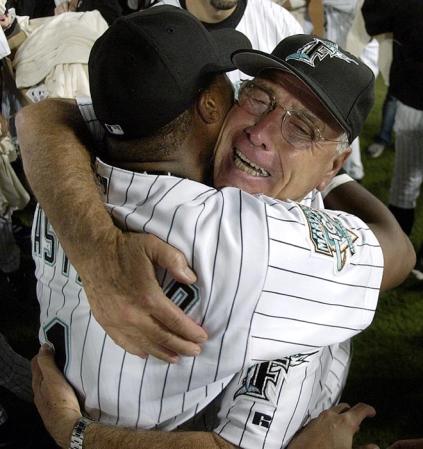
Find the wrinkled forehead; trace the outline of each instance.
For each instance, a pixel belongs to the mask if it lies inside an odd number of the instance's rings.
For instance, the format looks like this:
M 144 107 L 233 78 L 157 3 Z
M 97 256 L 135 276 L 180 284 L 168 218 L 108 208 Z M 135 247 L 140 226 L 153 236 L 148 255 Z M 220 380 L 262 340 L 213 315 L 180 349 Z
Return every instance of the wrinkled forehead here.
M 344 131 L 341 127 L 317 96 L 304 82 L 294 75 L 288 72 L 281 70 L 270 69 L 263 71 L 260 75 L 255 78 L 256 81 L 264 83 L 271 87 L 277 100 L 285 100 L 287 93 L 294 98 L 297 102 L 301 103 L 302 108 L 315 116 L 326 125 L 335 131 L 341 133 Z

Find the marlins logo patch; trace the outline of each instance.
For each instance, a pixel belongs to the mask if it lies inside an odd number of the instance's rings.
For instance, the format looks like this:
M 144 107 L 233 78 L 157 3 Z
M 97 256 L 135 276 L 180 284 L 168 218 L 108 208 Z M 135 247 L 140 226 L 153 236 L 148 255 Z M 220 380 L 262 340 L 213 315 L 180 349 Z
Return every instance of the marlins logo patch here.
M 321 61 L 328 57 L 331 58 L 337 58 L 343 60 L 348 63 L 353 63 L 358 65 L 358 63 L 344 54 L 335 43 L 314 38 L 312 41 L 306 44 L 294 53 L 286 57 L 285 60 L 294 60 L 302 62 L 314 67 L 316 60 Z
M 354 255 L 356 251 L 354 243 L 359 237 L 344 226 L 340 220 L 335 217 L 331 217 L 326 213 L 320 210 L 316 210 L 302 205 L 299 206 L 304 214 L 309 227 L 310 237 L 316 253 L 335 258 L 336 264 L 336 269 L 339 273 L 343 269 L 349 256 Z
M 241 387 L 234 393 L 234 399 L 239 396 L 244 395 L 270 402 L 275 403 L 277 397 L 286 375 L 289 369 L 309 362 L 309 358 L 318 352 L 307 353 L 309 354 L 299 354 L 277 360 L 261 363 L 248 368 L 246 376 L 243 378 Z

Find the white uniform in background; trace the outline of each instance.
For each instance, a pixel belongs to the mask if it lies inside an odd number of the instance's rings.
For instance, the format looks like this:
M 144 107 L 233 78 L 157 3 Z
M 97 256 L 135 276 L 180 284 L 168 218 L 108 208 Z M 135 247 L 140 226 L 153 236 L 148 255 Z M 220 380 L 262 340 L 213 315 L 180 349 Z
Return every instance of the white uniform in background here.
M 252 44 L 252 48 L 266 52 L 271 53 L 278 43 L 285 38 L 292 35 L 304 33 L 302 27 L 292 14 L 284 8 L 270 0 L 240 0 L 239 3 L 243 8 L 246 2 L 245 10 L 242 16 L 238 17 L 234 14 L 222 22 L 215 24 L 205 24 L 206 28 L 211 29 L 223 27 L 234 28 L 248 37 Z M 251 78 L 237 70 L 226 74 L 235 85 L 241 79 Z M 157 4 L 166 4 L 181 7 L 181 0 L 162 0 Z

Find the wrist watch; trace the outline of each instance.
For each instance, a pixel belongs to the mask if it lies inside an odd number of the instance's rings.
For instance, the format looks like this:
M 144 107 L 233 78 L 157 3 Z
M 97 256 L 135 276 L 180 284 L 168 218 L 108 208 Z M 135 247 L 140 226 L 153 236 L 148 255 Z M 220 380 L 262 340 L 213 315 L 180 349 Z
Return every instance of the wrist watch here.
M 81 417 L 76 423 L 73 428 L 71 436 L 70 444 L 69 449 L 83 449 L 83 443 L 85 432 L 88 426 L 94 422 L 86 417 Z

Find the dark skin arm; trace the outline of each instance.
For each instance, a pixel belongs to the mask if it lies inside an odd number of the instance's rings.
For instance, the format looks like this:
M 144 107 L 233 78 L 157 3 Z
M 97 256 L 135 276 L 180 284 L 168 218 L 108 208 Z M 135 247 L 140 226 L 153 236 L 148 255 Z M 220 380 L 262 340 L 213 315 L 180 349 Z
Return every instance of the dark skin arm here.
M 75 103 L 61 100 L 47 100 L 22 109 L 17 116 L 16 123 L 25 171 L 33 192 L 49 218 L 67 255 L 81 276 L 94 316 L 115 342 L 133 354 L 144 356 L 148 353 L 167 361 L 175 362 L 178 354 L 194 355 L 200 353 L 200 344 L 206 340 L 206 333 L 188 317 L 164 295 L 155 277 L 153 262 L 168 270 L 176 280 L 186 283 L 195 282 L 195 276 L 189 268 L 182 253 L 151 235 L 124 233 L 115 227 L 101 200 L 94 178 L 91 163 L 91 157 L 86 148 L 91 142 L 86 126 Z M 100 256 L 93 259 L 92 254 Z
M 375 234 L 383 250 L 384 262 L 384 269 L 381 290 L 385 290 L 393 288 L 401 283 L 408 275 L 415 264 L 416 257 L 414 249 L 408 237 L 404 233 L 395 218 L 383 203 L 374 196 L 357 182 L 352 181 L 342 184 L 328 194 L 325 198 L 325 206 L 329 209 L 346 211 L 359 217 L 366 223 Z

